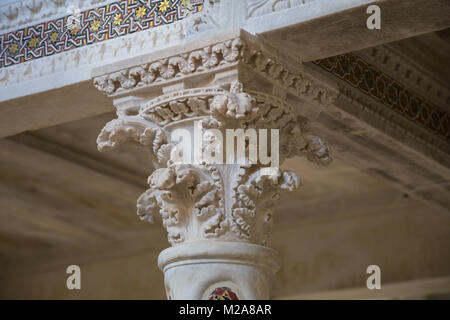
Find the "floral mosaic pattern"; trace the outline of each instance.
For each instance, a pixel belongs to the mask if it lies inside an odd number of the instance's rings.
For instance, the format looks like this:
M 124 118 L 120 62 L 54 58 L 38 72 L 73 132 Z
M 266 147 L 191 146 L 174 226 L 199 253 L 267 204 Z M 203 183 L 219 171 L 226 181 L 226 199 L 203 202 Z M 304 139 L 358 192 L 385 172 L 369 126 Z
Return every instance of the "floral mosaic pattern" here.
M 352 54 L 346 54 L 315 61 L 313 62 L 317 65 L 384 104 L 392 110 L 400 114 L 404 117 L 439 136 L 445 140 L 450 142 L 450 115 L 426 99 L 409 90 L 392 78 L 368 64 L 360 58 Z
M 6 67 L 59 53 L 121 36 L 175 22 L 184 18 L 193 13 L 201 12 L 203 5 L 203 0 L 119 0 L 104 6 L 80 12 L 75 12 L 64 17 L 30 26 L 15 31 L 0 35 L 0 68 Z
M 209 299 L 210 300 L 239 300 L 239 298 L 237 296 L 230 288 L 226 287 L 219 287 L 221 288 L 217 288 L 210 294 Z

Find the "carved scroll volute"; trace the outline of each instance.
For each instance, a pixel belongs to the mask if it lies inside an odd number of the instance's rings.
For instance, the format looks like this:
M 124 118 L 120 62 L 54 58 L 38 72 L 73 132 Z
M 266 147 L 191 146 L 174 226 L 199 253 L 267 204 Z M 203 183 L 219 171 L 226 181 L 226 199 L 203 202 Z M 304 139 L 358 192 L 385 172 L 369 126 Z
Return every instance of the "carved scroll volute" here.
M 285 100 L 264 93 L 251 91 L 245 92 L 241 83 L 233 82 L 228 91 L 221 88 L 201 88 L 185 90 L 142 103 L 137 114 L 131 116 L 124 112 L 118 112 L 118 118 L 108 123 L 99 135 L 97 141 L 100 152 L 111 149 L 128 140 L 133 140 L 150 148 L 153 153 L 156 170 L 148 178 L 149 189 L 140 196 L 137 202 L 137 211 L 140 218 L 152 222 L 159 218 L 167 230 L 169 242 L 173 245 L 186 241 L 208 239 L 266 244 L 271 232 L 273 221 L 272 207 L 279 198 L 280 191 L 291 191 L 298 187 L 299 181 L 295 173 L 281 170 L 276 165 L 268 175 L 266 166 L 256 162 L 251 164 L 209 163 L 205 161 L 198 163 L 184 163 L 174 162 L 172 157 L 178 145 L 170 140 L 174 128 L 184 128 L 192 133 L 195 121 L 201 121 L 205 129 L 212 128 L 224 133 L 226 129 L 264 129 L 277 129 L 279 133 L 279 164 L 285 159 L 296 156 L 303 156 L 312 161 L 322 164 L 327 164 L 331 161 L 327 146 L 320 138 L 313 135 L 309 130 L 306 119 L 297 117 L 292 107 Z

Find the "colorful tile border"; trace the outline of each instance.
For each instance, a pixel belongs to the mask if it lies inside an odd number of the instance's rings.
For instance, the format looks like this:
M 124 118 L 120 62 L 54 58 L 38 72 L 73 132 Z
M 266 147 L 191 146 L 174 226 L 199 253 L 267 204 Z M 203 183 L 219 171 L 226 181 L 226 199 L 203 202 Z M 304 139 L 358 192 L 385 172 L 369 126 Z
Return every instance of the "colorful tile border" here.
M 409 120 L 449 142 L 450 140 L 450 115 L 434 104 L 410 90 L 394 79 L 367 63 L 356 55 L 348 53 L 312 62 L 317 65 L 370 96 L 397 113 Z
M 0 68 L 7 67 L 48 56 L 108 40 L 136 32 L 168 24 L 181 20 L 190 14 L 200 12 L 203 8 L 203 0 L 119 0 L 106 5 L 38 24 L 0 35 Z

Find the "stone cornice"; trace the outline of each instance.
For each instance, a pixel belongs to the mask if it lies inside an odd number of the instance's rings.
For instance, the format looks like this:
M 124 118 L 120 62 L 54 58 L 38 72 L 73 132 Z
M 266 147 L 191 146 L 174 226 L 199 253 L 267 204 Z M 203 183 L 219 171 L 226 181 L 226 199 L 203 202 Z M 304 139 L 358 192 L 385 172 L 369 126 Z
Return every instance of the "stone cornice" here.
M 450 89 L 431 75 L 428 72 L 393 48 L 388 44 L 354 52 L 370 64 L 393 77 L 423 96 L 425 96 L 440 107 L 445 111 L 449 111 L 450 99 Z
M 141 28 L 136 32 L 118 37 L 109 36 L 103 40 L 104 32 L 101 36 L 102 41 L 84 45 L 68 51 L 60 50 L 55 54 L 45 55 L 37 54 L 38 59 L 24 60 L 5 67 L 0 68 L 0 100 L 5 101 L 70 85 L 87 80 L 92 69 L 102 65 L 107 65 L 115 61 L 119 61 L 126 57 L 137 56 L 143 52 L 150 52 L 175 45 L 188 43 L 192 40 L 219 33 L 228 30 L 241 27 L 255 34 L 278 28 L 282 26 L 298 23 L 297 15 L 301 12 L 301 21 L 307 20 L 310 14 L 320 17 L 322 2 L 331 2 L 324 13 L 329 14 L 344 9 L 360 5 L 369 0 L 345 0 L 337 5 L 331 0 L 325 0 L 305 1 L 305 4 L 293 0 L 273 1 L 253 1 L 217 0 L 192 0 L 191 4 L 202 11 L 177 22 L 161 20 L 156 29 L 156 23 L 151 29 Z M 11 6 L 11 20 L 15 14 L 16 8 L 29 4 L 33 7 L 34 12 L 43 12 L 50 7 L 63 7 L 67 1 L 61 0 L 42 1 L 38 0 L 10 1 L 4 8 L 8 11 Z M 90 0 L 75 2 L 74 5 L 79 5 L 81 11 L 91 11 L 100 8 L 99 13 L 104 12 L 103 4 L 114 4 L 120 0 L 94 3 Z M 54 19 L 64 21 L 68 14 L 55 10 L 60 13 L 55 15 L 42 14 L 44 18 L 36 20 L 30 19 L 28 24 L 32 27 L 37 23 L 50 24 L 48 20 Z M 22 36 L 19 40 L 11 38 L 22 43 L 16 49 L 24 51 L 28 44 L 30 39 Z M 251 14 L 252 18 L 246 17 L 248 6 L 257 4 L 258 9 Z M 265 15 L 270 13 L 277 16 L 270 20 L 272 24 L 268 28 L 267 21 L 261 22 Z M 256 12 L 267 6 L 271 7 L 270 12 L 262 11 Z M 178 6 L 178 0 L 171 0 L 174 6 Z M 109 17 L 103 21 L 107 24 L 113 18 Z M 8 51 L 10 47 L 9 41 L 4 49 Z M 23 32 L 20 28 L 12 33 Z M 306 11 L 299 11 L 303 6 Z M 88 29 L 93 21 L 89 21 Z M 285 17 L 289 13 L 289 18 Z
M 329 72 L 338 79 L 336 83 L 339 85 L 340 96 L 334 105 L 343 109 L 363 121 L 412 148 L 441 163 L 446 166 L 450 166 L 450 140 L 449 115 L 445 108 L 435 105 L 430 101 L 363 60 L 352 54 L 347 54 L 313 62 L 325 72 Z
M 257 87 L 257 81 L 269 81 L 272 86 L 281 88 L 284 92 L 319 106 L 328 106 L 336 99 L 338 92 L 337 87 L 320 75 L 304 72 L 303 67 L 291 57 L 270 46 L 260 38 L 249 34 L 242 30 L 235 30 L 182 45 L 173 47 L 166 50 L 123 61 L 93 70 L 93 80 L 96 87 L 105 94 L 116 99 L 124 95 L 149 93 L 156 88 L 160 89 L 166 86 L 181 82 L 194 76 L 207 79 L 209 75 L 214 75 L 221 71 L 222 73 L 231 68 L 238 67 L 238 71 L 243 82 L 253 83 Z M 265 80 L 256 80 L 248 74 L 255 74 Z M 218 79 L 213 77 L 208 80 L 211 84 L 217 83 Z
M 216 72 L 221 69 L 233 66 L 242 59 L 243 53 L 243 43 L 240 38 L 236 38 L 220 42 L 189 52 L 185 52 L 164 58 L 144 64 L 134 66 L 100 76 L 94 77 L 94 83 L 97 88 L 106 95 L 113 96 L 128 94 L 135 90 L 156 84 L 160 84 L 172 82 L 191 75 L 199 75 L 210 72 Z

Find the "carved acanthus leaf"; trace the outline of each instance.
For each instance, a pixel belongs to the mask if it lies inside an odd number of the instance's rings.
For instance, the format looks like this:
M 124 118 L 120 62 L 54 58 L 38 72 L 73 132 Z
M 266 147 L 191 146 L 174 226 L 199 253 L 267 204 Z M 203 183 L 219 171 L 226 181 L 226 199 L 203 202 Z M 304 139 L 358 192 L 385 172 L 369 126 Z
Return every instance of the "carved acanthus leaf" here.
M 129 140 L 133 140 L 145 146 L 151 146 L 155 162 L 159 164 L 165 164 L 169 157 L 171 149 L 167 132 L 157 124 L 145 120 L 137 116 L 123 116 L 108 122 L 102 130 L 97 139 L 97 146 L 99 151 L 108 151 L 113 149 L 125 142 Z
M 170 141 L 171 129 L 181 127 L 192 131 L 195 121 L 201 121 L 203 129 L 218 128 L 220 133 L 225 129 L 279 129 L 280 163 L 286 158 L 297 156 L 304 156 L 308 159 L 317 163 L 326 164 L 331 160 L 326 144 L 318 137 L 312 134 L 308 125 L 308 119 L 296 115 L 292 106 L 283 99 L 265 93 L 250 91 L 244 92 L 241 82 L 232 82 L 229 91 L 219 88 L 201 88 L 184 90 L 159 97 L 141 104 L 138 111 L 135 105 L 126 111 L 138 113 L 130 117 L 122 108 L 118 110 L 118 118 L 108 123 L 98 137 L 98 146 L 100 150 L 109 150 L 130 139 L 151 147 L 158 167 L 148 178 L 149 189 L 139 197 L 137 205 L 138 213 L 141 219 L 153 222 L 159 217 L 168 233 L 169 241 L 173 246 L 183 241 L 211 238 L 227 241 L 242 241 L 260 244 L 265 244 L 270 234 L 273 221 L 271 209 L 278 199 L 281 190 L 291 191 L 298 187 L 299 181 L 294 173 L 280 170 L 277 166 L 268 168 L 256 163 L 244 165 L 238 164 L 224 164 L 206 161 L 193 164 L 176 162 L 171 158 L 172 152 L 178 149 Z
M 244 92 L 242 83 L 238 82 L 233 82 L 231 85 L 230 91 L 224 94 L 215 96 L 211 104 L 211 111 L 215 116 L 234 119 L 244 121 L 250 121 L 256 118 L 259 114 L 259 109 L 256 104 L 256 99 L 249 94 Z
M 240 238 L 256 243 L 265 245 L 270 235 L 273 223 L 273 217 L 272 208 L 279 198 L 279 194 L 281 190 L 285 190 L 292 191 L 299 187 L 299 180 L 294 172 L 277 170 L 276 174 L 270 175 L 262 175 L 262 168 L 248 175 L 248 170 L 241 169 L 239 180 L 233 187 L 234 193 L 233 198 L 231 230 Z
M 223 234 L 226 228 L 225 219 L 224 190 L 222 180 L 215 167 L 209 166 L 175 165 L 168 168 L 162 168 L 155 170 L 149 178 L 150 187 L 138 200 L 138 215 L 144 220 L 152 222 L 159 216 L 163 219 L 163 226 L 167 229 L 169 242 L 174 245 L 187 239 L 192 240 L 199 238 L 217 237 Z

